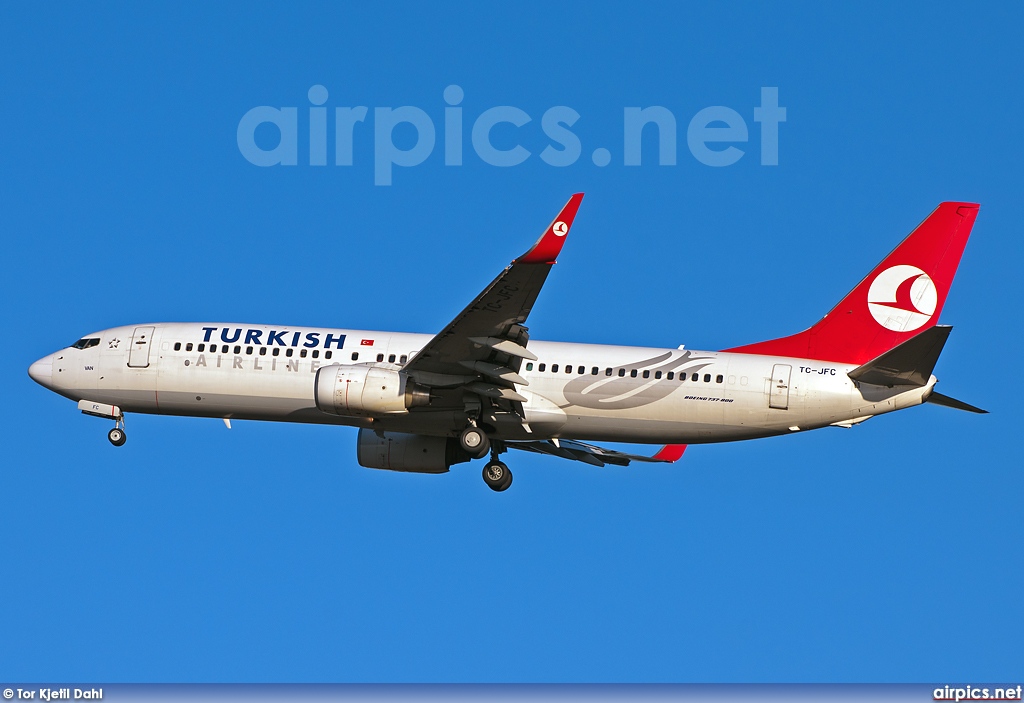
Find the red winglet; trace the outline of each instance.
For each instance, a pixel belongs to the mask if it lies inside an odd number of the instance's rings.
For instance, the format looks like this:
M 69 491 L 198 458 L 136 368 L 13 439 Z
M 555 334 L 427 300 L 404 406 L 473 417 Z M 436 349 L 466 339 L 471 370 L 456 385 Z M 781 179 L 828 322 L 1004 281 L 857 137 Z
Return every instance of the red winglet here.
M 682 444 L 668 444 L 661 448 L 652 458 L 656 460 L 663 461 L 671 463 L 676 461 L 682 457 L 688 445 Z
M 531 249 L 513 262 L 520 264 L 553 264 L 561 250 L 583 198 L 583 193 L 578 193 L 573 195 L 544 233 Z

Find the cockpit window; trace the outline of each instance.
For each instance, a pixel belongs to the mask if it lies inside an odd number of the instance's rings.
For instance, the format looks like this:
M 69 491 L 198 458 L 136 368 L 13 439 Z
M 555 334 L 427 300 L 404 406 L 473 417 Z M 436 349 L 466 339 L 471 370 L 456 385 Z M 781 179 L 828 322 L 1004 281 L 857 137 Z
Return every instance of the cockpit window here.
M 70 347 L 77 349 L 87 349 L 98 345 L 100 341 L 100 338 L 82 338 L 75 343 Z

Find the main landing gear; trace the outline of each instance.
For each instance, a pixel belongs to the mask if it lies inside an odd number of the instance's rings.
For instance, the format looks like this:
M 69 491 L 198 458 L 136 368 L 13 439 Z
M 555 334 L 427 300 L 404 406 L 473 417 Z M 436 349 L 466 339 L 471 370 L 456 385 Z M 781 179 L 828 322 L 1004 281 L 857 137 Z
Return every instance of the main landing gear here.
M 512 474 L 507 465 L 500 461 L 495 457 L 489 460 L 482 473 L 484 482 L 493 490 L 497 492 L 501 492 L 506 490 L 511 486 L 513 478 Z
M 474 459 L 482 458 L 487 455 L 490 450 L 490 441 L 484 431 L 474 424 L 467 427 L 461 434 L 459 439 L 461 447 L 465 451 Z
M 116 422 L 115 427 L 108 432 L 108 439 L 114 446 L 119 447 L 125 444 L 126 440 L 126 435 L 124 427 L 123 415 L 114 422 Z
M 482 472 L 484 481 L 493 491 L 500 492 L 507 490 L 512 482 L 512 474 L 507 465 L 497 459 L 502 448 L 499 441 L 496 446 L 492 444 L 486 433 L 474 423 L 469 425 L 460 435 L 459 440 L 461 448 L 474 459 L 480 459 L 490 454 L 490 457 Z

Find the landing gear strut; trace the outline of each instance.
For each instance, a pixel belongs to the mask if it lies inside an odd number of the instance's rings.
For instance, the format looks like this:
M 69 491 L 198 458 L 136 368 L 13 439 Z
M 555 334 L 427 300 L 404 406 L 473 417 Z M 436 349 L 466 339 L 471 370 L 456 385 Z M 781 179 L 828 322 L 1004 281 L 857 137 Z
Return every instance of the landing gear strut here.
M 504 463 L 492 458 L 483 469 L 483 478 L 488 487 L 497 492 L 501 492 L 507 490 L 512 483 L 513 478 L 510 470 Z
M 486 434 L 479 428 L 475 425 L 469 425 L 462 433 L 459 439 L 462 449 L 466 451 L 472 458 L 477 459 L 484 457 L 490 450 L 490 442 Z
M 119 447 L 125 444 L 126 440 L 126 434 L 124 430 L 124 425 L 123 416 L 114 421 L 116 422 L 115 427 L 108 432 L 108 440 L 115 446 Z

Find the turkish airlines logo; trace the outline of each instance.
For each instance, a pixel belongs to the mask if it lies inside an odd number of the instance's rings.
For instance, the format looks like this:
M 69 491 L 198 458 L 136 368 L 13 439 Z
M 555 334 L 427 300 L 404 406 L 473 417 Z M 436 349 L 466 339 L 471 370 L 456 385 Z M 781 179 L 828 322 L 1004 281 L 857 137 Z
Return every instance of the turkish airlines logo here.
M 566 223 L 562 221 L 556 221 L 552 227 L 552 230 L 555 235 L 559 237 L 564 237 L 568 231 L 568 227 Z
M 896 265 L 881 272 L 872 282 L 867 295 L 868 308 L 875 320 L 885 328 L 899 332 L 906 332 L 918 329 L 930 320 L 937 307 L 937 291 L 931 278 L 919 268 L 909 265 Z

